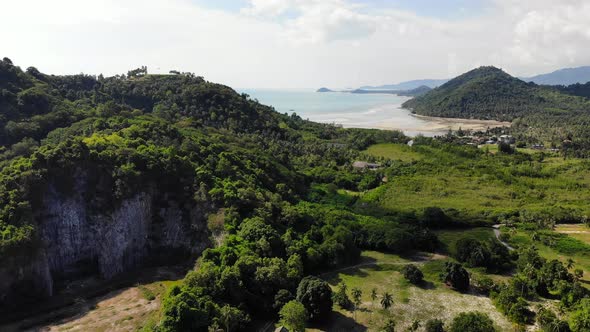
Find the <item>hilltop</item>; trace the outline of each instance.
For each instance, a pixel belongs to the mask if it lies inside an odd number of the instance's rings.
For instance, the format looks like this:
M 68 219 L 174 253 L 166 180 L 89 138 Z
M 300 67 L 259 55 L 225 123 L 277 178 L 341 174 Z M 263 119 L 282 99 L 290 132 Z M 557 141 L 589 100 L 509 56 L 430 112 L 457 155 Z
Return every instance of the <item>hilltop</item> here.
M 506 73 L 500 69 L 493 67 L 480 67 L 457 77 L 437 88 L 421 96 L 406 102 L 403 106 L 421 115 L 506 121 L 511 121 L 517 118 L 539 113 L 546 110 L 557 109 L 573 111 L 588 107 L 588 103 L 581 98 L 573 96 L 567 96 L 554 89 L 539 86 L 533 83 L 527 83 Z

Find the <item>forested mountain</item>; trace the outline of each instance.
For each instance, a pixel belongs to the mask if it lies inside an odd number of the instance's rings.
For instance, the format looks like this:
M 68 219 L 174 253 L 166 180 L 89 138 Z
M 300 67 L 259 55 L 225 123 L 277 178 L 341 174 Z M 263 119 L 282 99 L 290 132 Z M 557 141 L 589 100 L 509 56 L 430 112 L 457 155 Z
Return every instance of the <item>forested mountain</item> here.
M 570 142 L 566 148 L 577 156 L 587 155 L 590 148 L 588 137 L 588 125 L 590 121 L 590 100 L 584 97 L 588 94 L 586 85 L 574 85 L 567 87 L 558 87 L 541 86 L 515 78 L 497 68 L 491 67 L 480 67 L 464 74 L 423 95 L 408 101 L 402 105 L 418 114 L 445 117 L 509 121 L 513 121 L 510 131 L 518 136 L 519 140 L 531 142 L 548 142 L 555 146 L 561 146 L 564 141 Z
M 202 330 L 221 319 L 222 309 L 236 315 L 236 325 L 246 329 L 253 318 L 274 316 L 286 301 L 292 299 L 303 276 L 357 260 L 361 248 L 401 252 L 412 249 L 432 250 L 437 244 L 436 237 L 415 220 L 423 218 L 422 214 L 374 218 L 322 200 L 333 185 L 352 190 L 367 190 L 380 185 L 383 172 L 355 172 L 350 165 L 368 145 L 380 142 L 407 142 L 401 132 L 349 129 L 309 122 L 294 115 L 281 114 L 225 86 L 208 82 L 194 74 L 148 75 L 145 67 L 114 77 L 82 75 L 64 76 L 46 75 L 31 67 L 24 72 L 5 57 L 0 63 L 0 165 L 0 311 L 6 320 L 15 312 L 30 312 L 32 303 L 60 293 L 68 280 L 94 275 L 107 279 L 142 266 L 201 256 L 198 271 L 190 272 L 182 287 L 176 287 L 164 301 L 161 324 L 155 328 L 165 331 Z M 224 242 L 214 249 L 210 237 L 224 233 Z
M 481 67 L 459 76 L 426 94 L 406 102 L 404 106 L 419 114 L 435 116 L 465 118 L 486 119 L 508 121 L 549 108 L 561 108 L 573 110 L 581 106 L 586 106 L 584 101 L 571 97 L 562 96 L 555 92 L 531 83 L 527 83 L 511 76 L 498 68 L 492 67 Z
M 583 66 L 581 67 L 560 69 L 550 73 L 543 74 L 537 75 L 532 77 L 522 78 L 524 81 L 531 82 L 542 85 L 563 85 L 582 84 L 590 82 L 590 66 Z

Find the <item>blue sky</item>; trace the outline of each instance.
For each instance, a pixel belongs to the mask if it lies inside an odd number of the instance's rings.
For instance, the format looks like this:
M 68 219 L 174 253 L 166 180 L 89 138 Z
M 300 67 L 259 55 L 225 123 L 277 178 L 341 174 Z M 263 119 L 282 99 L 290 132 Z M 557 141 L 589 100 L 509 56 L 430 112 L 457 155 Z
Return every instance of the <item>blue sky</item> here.
M 56 74 L 74 74 L 81 73 L 115 75 L 145 64 L 151 72 L 167 72 L 172 69 L 197 73 L 212 81 L 238 88 L 314 88 L 325 86 L 334 88 L 395 83 L 415 79 L 452 77 L 482 65 L 495 65 L 516 76 L 530 76 L 562 68 L 590 65 L 590 0 L 325 0 L 100 0 L 5 0 L 0 15 L 0 31 L 11 31 L 3 37 L 0 57 L 6 56 L 22 67 L 35 66 L 44 72 Z M 13 13 L 26 13 L 27 20 Z
M 444 19 L 454 19 L 477 16 L 483 14 L 491 5 L 490 1 L 482 0 L 379 0 L 367 0 L 361 1 L 358 0 L 350 2 L 366 7 L 365 10 L 369 12 L 377 12 L 384 9 L 397 9 L 412 12 L 418 15 L 423 16 Z M 250 1 L 246 0 L 192 0 L 197 4 L 204 7 L 232 12 L 238 12 L 242 9 L 248 7 Z

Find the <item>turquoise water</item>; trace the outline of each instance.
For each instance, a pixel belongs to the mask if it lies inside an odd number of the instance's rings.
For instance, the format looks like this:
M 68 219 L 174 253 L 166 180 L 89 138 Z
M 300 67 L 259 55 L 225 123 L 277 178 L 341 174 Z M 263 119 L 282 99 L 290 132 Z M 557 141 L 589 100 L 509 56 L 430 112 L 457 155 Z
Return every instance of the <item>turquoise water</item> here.
M 443 131 L 422 130 L 428 127 L 429 121 L 413 117 L 410 112 L 401 108 L 401 104 L 410 98 L 395 95 L 375 94 L 356 94 L 335 92 L 331 93 L 319 93 L 309 90 L 265 90 L 259 89 L 253 90 L 245 89 L 240 91 L 249 95 L 264 104 L 272 106 L 281 113 L 290 113 L 295 112 L 303 118 L 316 122 L 340 124 L 346 127 L 389 129 L 396 129 L 401 130 L 410 135 L 421 133 L 429 135 L 444 133 Z

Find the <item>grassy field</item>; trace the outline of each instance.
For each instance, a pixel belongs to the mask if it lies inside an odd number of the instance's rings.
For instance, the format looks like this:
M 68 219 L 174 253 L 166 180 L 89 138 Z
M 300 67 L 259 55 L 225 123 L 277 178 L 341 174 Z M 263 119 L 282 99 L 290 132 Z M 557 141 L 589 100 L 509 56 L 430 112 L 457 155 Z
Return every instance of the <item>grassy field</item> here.
M 439 318 L 447 322 L 460 312 L 478 310 L 489 314 L 501 330 L 508 330 L 511 325 L 502 314 L 498 312 L 491 302 L 489 298 L 471 294 L 462 294 L 452 290 L 439 281 L 438 275 L 442 270 L 447 257 L 440 255 L 432 255 L 412 257 L 402 257 L 395 255 L 366 251 L 363 256 L 364 265 L 342 270 L 321 276 L 335 289 L 340 282 L 346 283 L 349 291 L 356 287 L 363 291 L 361 308 L 354 313 L 336 306 L 331 325 L 313 327 L 308 331 L 378 331 L 384 321 L 388 318 L 393 318 L 396 322 L 396 330 L 405 331 L 415 319 L 424 322 L 432 318 Z M 425 275 L 425 284 L 419 287 L 408 283 L 403 277 L 400 272 L 404 265 L 410 263 L 420 266 Z M 378 299 L 373 303 L 370 296 L 372 288 L 376 288 L 379 296 L 385 292 L 391 293 L 394 298 L 394 305 L 388 310 L 381 309 Z M 452 238 L 455 234 L 447 234 L 448 239 Z M 479 230 L 474 232 L 482 234 Z
M 571 237 L 577 239 L 590 245 L 590 228 L 583 224 L 562 224 L 556 226 L 555 231 L 564 234 L 566 234 Z
M 476 239 L 482 241 L 487 241 L 495 238 L 492 228 L 480 227 L 465 229 L 447 230 L 443 230 L 435 231 L 437 236 L 444 246 L 443 251 L 451 255 L 455 255 L 455 244 L 459 239 L 464 238 L 471 238 Z
M 525 154 L 516 155 L 486 154 L 465 147 L 435 148 L 428 146 L 410 146 L 398 144 L 378 144 L 367 149 L 366 153 L 395 160 L 415 161 L 397 167 L 389 177 L 388 183 L 365 194 L 360 200 L 375 204 L 388 211 L 397 212 L 419 211 L 427 207 L 438 207 L 448 210 L 466 220 L 491 220 L 500 215 L 513 214 L 525 210 L 534 213 L 541 213 L 555 209 L 563 209 L 577 215 L 590 215 L 590 207 L 587 203 L 590 199 L 590 162 L 579 159 L 566 159 L 549 156 L 542 158 Z
M 371 146 L 364 152 L 372 156 L 386 158 L 394 160 L 408 161 L 412 161 L 422 159 L 423 155 L 417 152 L 407 145 L 403 144 L 384 143 Z

